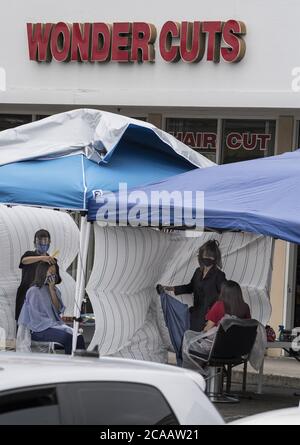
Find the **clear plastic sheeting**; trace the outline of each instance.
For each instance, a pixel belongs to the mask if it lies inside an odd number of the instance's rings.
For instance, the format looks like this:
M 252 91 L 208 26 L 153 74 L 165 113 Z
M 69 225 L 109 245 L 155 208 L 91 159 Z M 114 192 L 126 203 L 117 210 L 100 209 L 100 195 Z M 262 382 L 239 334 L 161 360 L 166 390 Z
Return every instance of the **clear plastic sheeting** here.
M 25 326 L 21 324 L 18 328 L 17 332 L 16 343 L 16 351 L 21 353 L 25 353 L 32 352 L 31 345 L 31 333 L 29 329 Z
M 271 312 L 269 295 L 272 249 L 272 239 L 254 234 L 238 233 L 205 233 L 195 237 L 186 237 L 184 233 L 168 233 L 149 228 L 113 227 L 100 227 L 94 224 L 95 238 L 95 256 L 93 270 L 87 287 L 87 291 L 93 306 L 96 322 L 96 329 L 90 346 L 90 350 L 98 344 L 100 355 L 116 355 L 124 357 L 166 362 L 166 349 L 170 349 L 170 341 L 156 289 L 157 283 L 172 286 L 189 283 L 196 267 L 198 267 L 197 258 L 198 249 L 206 241 L 213 238 L 219 240 L 223 263 L 223 269 L 228 279 L 233 279 L 241 285 L 245 301 L 249 304 L 251 316 L 264 324 L 269 320 Z M 192 295 L 177 295 L 178 300 L 191 305 L 193 300 Z
M 193 355 L 189 352 L 192 350 L 195 352 L 208 356 L 212 348 L 216 333 L 218 328 L 214 327 L 206 332 L 197 332 L 189 330 L 185 333 L 183 340 L 182 351 L 183 362 L 182 367 L 198 371 L 206 377 L 207 373 L 204 368 L 200 365 L 198 361 L 194 360 Z
M 49 252 L 51 254 L 58 250 L 60 251 L 57 257 L 59 263 L 62 282 L 59 286 L 66 309 L 64 315 L 73 316 L 75 285 L 75 281 L 66 271 L 69 266 L 77 255 L 79 246 L 79 231 L 73 219 L 69 214 L 48 209 L 42 209 L 20 206 L 10 208 L 0 205 L 0 248 L 1 252 L 0 261 L 0 326 L 6 331 L 6 338 L 8 342 L 15 339 L 16 326 L 15 319 L 15 300 L 17 291 L 21 278 L 21 269 L 19 269 L 20 258 L 25 251 L 34 250 L 34 233 L 41 228 L 48 230 L 51 235 L 51 244 Z
M 201 366 L 201 362 L 194 359 L 195 353 L 201 354 L 208 357 L 213 346 L 218 328 L 216 326 L 206 332 L 202 332 L 186 331 L 184 335 L 182 349 L 183 363 L 183 367 L 190 369 L 196 370 L 206 377 L 207 374 L 207 370 L 205 366 Z M 259 371 L 262 365 L 267 344 L 266 331 L 264 326 L 258 322 L 256 338 L 252 349 L 249 355 L 249 364 L 257 371 Z M 231 316 L 226 314 L 221 321 L 221 324 L 225 332 L 229 329 L 232 323 L 239 323 L 243 324 L 243 320 L 238 319 L 234 316 Z M 254 320 L 250 320 L 253 324 Z

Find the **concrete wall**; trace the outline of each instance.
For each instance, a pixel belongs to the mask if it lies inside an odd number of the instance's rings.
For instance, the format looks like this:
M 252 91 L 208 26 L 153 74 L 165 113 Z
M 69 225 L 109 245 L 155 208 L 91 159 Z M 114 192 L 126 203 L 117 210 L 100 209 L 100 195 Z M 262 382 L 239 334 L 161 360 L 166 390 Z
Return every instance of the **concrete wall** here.
M 105 4 L 96 0 L 85 2 L 78 0 L 25 0 L 11 0 L 8 8 L 2 8 L 0 35 L 0 64 L 6 71 L 6 91 L 0 93 L 1 103 L 67 104 L 74 106 L 79 105 L 125 106 L 216 107 L 281 107 L 299 108 L 299 94 L 292 92 L 292 69 L 296 66 L 299 42 L 299 26 L 300 4 L 298 0 L 285 0 L 253 0 L 249 3 L 242 0 L 212 0 L 208 2 L 171 0 L 149 4 L 136 0 L 128 2 L 117 0 Z M 29 60 L 26 23 L 47 23 L 102 22 L 106 23 L 144 21 L 156 25 L 158 35 L 165 21 L 227 21 L 229 18 L 245 22 L 247 28 L 245 57 L 239 63 L 229 63 L 222 60 L 218 63 L 206 60 L 206 53 L 199 63 L 167 63 L 160 55 L 158 37 L 155 43 L 156 54 L 155 63 L 120 63 L 116 62 L 98 63 L 61 62 L 39 63 Z
M 287 254 L 287 242 L 280 240 L 276 240 L 275 243 L 273 269 L 270 297 L 272 308 L 272 315 L 269 323 L 278 335 L 278 326 L 283 324 L 286 317 L 284 312 L 285 310 L 286 279 L 287 267 L 286 261 L 288 261 Z M 278 120 L 277 134 L 276 155 L 290 150 L 294 145 L 294 120 L 293 116 L 280 116 Z M 269 356 L 281 356 L 282 350 L 271 349 L 267 352 Z
M 285 153 L 283 152 L 290 151 L 294 145 L 293 141 L 294 137 L 294 117 L 292 116 L 280 116 L 278 120 L 277 135 L 277 147 L 276 154 Z
M 276 333 L 276 336 L 278 336 L 278 326 L 283 324 L 284 316 L 284 304 L 285 282 L 286 258 L 286 252 L 287 242 L 280 240 L 276 240 L 275 243 L 274 253 L 273 268 L 271 288 L 270 297 L 272 308 L 272 314 L 269 323 L 273 328 Z M 268 356 L 277 356 L 281 355 L 281 350 L 277 349 L 272 349 L 268 350 Z

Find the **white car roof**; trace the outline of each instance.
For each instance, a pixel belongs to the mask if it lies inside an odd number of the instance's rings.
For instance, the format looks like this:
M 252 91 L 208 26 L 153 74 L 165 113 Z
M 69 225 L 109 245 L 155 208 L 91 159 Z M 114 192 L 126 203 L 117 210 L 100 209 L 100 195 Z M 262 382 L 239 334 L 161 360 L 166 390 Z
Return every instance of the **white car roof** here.
M 0 352 L 0 393 L 17 389 L 45 385 L 63 383 L 97 381 L 111 381 L 141 383 L 154 386 L 161 392 L 169 403 L 181 424 L 224 424 L 223 419 L 204 394 L 205 384 L 203 377 L 195 372 L 174 366 L 142 361 L 106 357 L 100 358 L 64 356 L 64 355 L 33 353 L 23 354 L 11 352 Z
M 194 372 L 173 366 L 144 361 L 106 357 L 97 358 L 91 357 L 74 357 L 57 354 L 26 353 L 22 354 L 11 352 L 0 353 L 0 390 L 4 390 L 12 387 L 33 385 L 43 383 L 55 383 L 67 381 L 98 380 L 104 380 L 137 381 L 143 382 L 150 377 L 160 376 L 164 375 L 168 378 L 179 379 L 185 377 L 188 373 L 202 390 L 205 391 L 205 383 L 202 376 Z M 22 370 L 20 373 L 20 366 Z
M 230 425 L 300 425 L 300 406 L 292 408 L 286 408 L 278 410 L 269 411 L 254 415 L 243 418 L 230 423 Z

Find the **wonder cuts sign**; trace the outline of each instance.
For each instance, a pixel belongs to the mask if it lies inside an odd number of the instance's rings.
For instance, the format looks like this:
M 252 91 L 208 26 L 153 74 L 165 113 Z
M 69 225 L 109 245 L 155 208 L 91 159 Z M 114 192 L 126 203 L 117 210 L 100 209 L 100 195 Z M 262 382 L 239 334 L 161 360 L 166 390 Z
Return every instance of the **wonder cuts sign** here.
M 123 22 L 110 24 L 101 22 L 93 23 L 75 23 L 71 24 L 63 22 L 55 23 L 27 23 L 27 35 L 30 60 L 40 62 L 49 62 L 53 60 L 60 62 L 134 62 L 155 62 L 155 50 L 159 49 L 162 59 L 167 62 L 176 62 L 180 61 L 194 63 L 204 60 L 218 63 L 222 60 L 229 63 L 238 62 L 244 57 L 246 47 L 244 37 L 247 28 L 243 22 L 231 19 L 226 21 L 201 21 L 190 22 L 184 21 L 180 23 L 172 21 L 165 22 L 159 32 L 154 25 L 146 22 Z

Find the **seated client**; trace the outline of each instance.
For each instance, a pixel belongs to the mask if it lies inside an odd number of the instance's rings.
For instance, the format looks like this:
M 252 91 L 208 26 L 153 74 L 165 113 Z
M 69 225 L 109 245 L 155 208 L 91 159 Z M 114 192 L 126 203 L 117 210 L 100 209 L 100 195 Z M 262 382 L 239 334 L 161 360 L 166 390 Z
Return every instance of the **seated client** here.
M 72 350 L 73 329 L 62 322 L 61 315 L 65 308 L 62 301 L 60 290 L 55 286 L 61 282 L 58 264 L 49 264 L 41 261 L 37 266 L 34 281 L 26 293 L 25 302 L 22 308 L 18 321 L 18 325 L 22 325 L 29 329 L 31 333 L 31 338 L 33 341 L 48 342 L 56 342 L 62 344 L 65 350 L 65 354 L 71 354 Z M 77 339 L 77 349 L 85 349 L 83 336 L 79 335 Z

